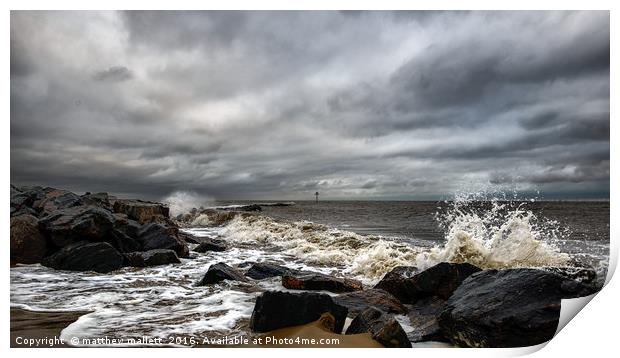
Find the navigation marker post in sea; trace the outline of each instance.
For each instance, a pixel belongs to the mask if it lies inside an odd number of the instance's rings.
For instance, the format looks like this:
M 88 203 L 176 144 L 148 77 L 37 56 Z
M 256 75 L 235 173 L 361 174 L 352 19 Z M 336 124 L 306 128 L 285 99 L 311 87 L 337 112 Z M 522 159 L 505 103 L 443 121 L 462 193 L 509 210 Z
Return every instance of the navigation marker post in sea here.
M 318 191 L 314 193 L 316 194 L 314 194 L 316 199 L 316 203 L 318 203 L 319 192 Z

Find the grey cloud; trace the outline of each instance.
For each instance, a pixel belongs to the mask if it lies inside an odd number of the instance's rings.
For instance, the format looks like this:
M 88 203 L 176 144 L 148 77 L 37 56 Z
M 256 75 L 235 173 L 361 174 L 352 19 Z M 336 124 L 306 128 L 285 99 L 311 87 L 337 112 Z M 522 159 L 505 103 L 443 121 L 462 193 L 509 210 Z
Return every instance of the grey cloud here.
M 133 78 L 132 72 L 127 68 L 123 66 L 113 66 L 106 70 L 99 71 L 94 74 L 93 78 L 98 81 L 109 82 L 120 82 L 129 80 Z
M 609 195 L 610 94 L 609 89 L 609 12 L 590 11 L 512 12 L 330 12 L 213 11 L 43 12 L 11 12 L 11 182 L 50 185 L 81 191 L 103 191 L 158 199 L 176 190 L 189 190 L 215 198 L 308 199 L 319 189 L 325 198 L 429 199 L 442 197 L 472 182 L 498 186 L 518 183 L 528 190 L 547 190 L 563 197 Z

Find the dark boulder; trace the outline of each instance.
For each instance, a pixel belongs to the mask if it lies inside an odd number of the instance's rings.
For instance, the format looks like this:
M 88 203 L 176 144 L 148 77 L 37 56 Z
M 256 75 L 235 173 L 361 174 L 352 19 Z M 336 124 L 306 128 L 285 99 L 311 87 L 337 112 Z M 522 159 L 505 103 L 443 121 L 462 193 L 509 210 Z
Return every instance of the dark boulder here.
M 125 254 L 125 256 L 130 266 L 137 267 L 144 267 L 151 266 L 164 265 L 176 263 L 181 263 L 175 252 L 171 250 L 161 249 L 157 249 L 141 252 L 132 252 Z
M 357 291 L 339 295 L 333 298 L 334 302 L 348 308 L 349 314 L 350 317 L 354 317 L 369 307 L 373 306 L 387 313 L 403 314 L 407 312 L 407 308 L 401 304 L 396 297 L 386 291 L 378 289 L 369 289 L 367 290 Z
M 318 273 L 312 273 L 302 272 L 296 273 L 290 272 L 282 276 L 282 285 L 288 289 L 307 290 L 323 290 L 336 293 L 349 292 L 363 289 L 363 286 L 361 282 L 356 280 L 344 278 L 338 278 Z
M 135 220 L 141 224 L 152 222 L 166 222 L 169 218 L 169 208 L 165 205 L 161 203 L 138 200 L 118 199 L 114 201 L 113 208 L 114 212 L 125 214 L 130 219 Z
M 218 252 L 225 251 L 227 248 L 224 242 L 220 240 L 215 239 L 205 238 L 205 240 L 192 250 L 200 253 L 204 253 L 208 251 L 214 251 Z
M 224 263 L 218 263 L 211 265 L 202 279 L 198 284 L 200 286 L 208 285 L 220 282 L 224 280 L 239 281 L 245 282 L 247 280 L 241 272 L 234 268 Z
M 156 249 L 167 249 L 174 250 L 177 254 L 178 257 L 187 257 L 189 254 L 189 250 L 186 244 L 178 235 L 178 229 L 173 226 L 169 226 L 158 223 L 150 223 L 143 226 L 138 233 L 137 241 L 141 243 L 142 250 L 145 251 Z
M 407 280 L 419 271 L 416 267 L 410 266 L 397 266 L 389 272 L 376 284 L 374 288 L 384 290 L 390 293 L 400 300 L 401 300 L 407 297 L 408 284 Z
M 334 303 L 332 299 L 329 295 L 325 294 L 305 292 L 303 293 L 295 293 L 275 291 L 267 291 L 257 298 L 250 320 L 250 328 L 255 332 L 266 332 L 275 330 L 281 328 L 306 324 L 318 320 L 322 314 L 328 312 L 335 318 L 334 332 L 341 333 L 347 316 L 347 308 Z
M 111 211 L 112 210 L 112 206 L 110 202 L 110 196 L 104 192 L 98 193 L 87 193 L 81 196 L 81 199 L 84 205 L 89 205 L 101 207 Z
M 447 341 L 440 328 L 438 321 L 440 315 L 446 304 L 445 300 L 435 297 L 429 297 L 418 300 L 415 304 L 408 306 L 409 311 L 407 315 L 410 322 L 410 326 L 414 329 L 408 333 L 409 340 L 412 342 L 422 342 L 426 341 L 445 342 Z
M 372 338 L 386 347 L 399 348 L 411 348 L 411 343 L 402 327 L 394 317 L 374 307 L 369 307 L 355 317 L 347 329 L 346 334 L 348 335 L 352 334 L 371 333 Z
M 436 296 L 444 299 L 448 299 L 457 287 L 471 274 L 480 271 L 480 268 L 467 263 L 448 263 L 444 262 L 436 265 L 414 275 L 408 278 L 403 278 L 400 287 L 395 287 L 393 283 L 386 285 L 383 280 L 374 287 L 381 288 L 395 295 L 402 303 L 412 303 L 421 298 L 432 296 Z
M 104 242 L 77 242 L 64 247 L 55 253 L 43 259 L 41 263 L 45 266 L 60 270 L 81 271 L 93 271 L 105 273 L 119 269 L 124 266 L 124 256 L 108 243 Z
M 294 271 L 286 267 L 270 263 L 261 262 L 263 263 L 253 263 L 249 270 L 247 271 L 246 276 L 255 279 L 259 280 L 267 278 L 275 277 L 284 275 Z
M 45 238 L 38 228 L 38 219 L 31 215 L 26 214 L 12 217 L 10 218 L 10 259 L 12 263 L 22 263 L 26 264 L 39 263 L 45 255 L 47 251 L 47 244 Z
M 52 242 L 58 247 L 62 247 L 75 242 L 84 240 L 101 241 L 105 241 L 108 237 L 114 226 L 114 218 L 111 213 L 101 208 L 90 206 L 79 206 L 55 211 L 39 220 L 39 226 L 42 231 L 49 236 Z
M 462 283 L 451 296 L 439 318 L 439 324 L 446 337 L 455 345 L 469 347 L 520 347 L 541 344 L 551 339 L 556 331 L 560 315 L 561 299 L 578 297 L 590 292 L 589 286 L 547 271 L 534 269 L 510 269 L 508 270 L 487 270 L 473 274 Z
M 567 278 L 573 280 L 588 284 L 595 282 L 597 278 L 597 274 L 595 270 L 591 268 L 581 267 L 544 267 L 543 270 L 558 274 Z
M 43 197 L 33 203 L 33 209 L 40 213 L 41 217 L 48 215 L 60 209 L 65 209 L 77 206 L 82 205 L 82 199 L 76 194 L 65 190 L 52 188 L 45 188 Z
M 115 219 L 114 226 L 115 229 L 130 237 L 136 239 L 139 235 L 140 231 L 142 227 L 137 221 L 129 219 L 125 214 L 115 213 L 113 215 Z
M 38 213 L 32 208 L 33 202 L 44 195 L 43 188 L 39 187 L 27 188 L 29 187 L 17 187 L 11 184 L 10 199 L 10 210 L 11 216 L 15 216 L 24 214 L 28 214 L 38 216 Z

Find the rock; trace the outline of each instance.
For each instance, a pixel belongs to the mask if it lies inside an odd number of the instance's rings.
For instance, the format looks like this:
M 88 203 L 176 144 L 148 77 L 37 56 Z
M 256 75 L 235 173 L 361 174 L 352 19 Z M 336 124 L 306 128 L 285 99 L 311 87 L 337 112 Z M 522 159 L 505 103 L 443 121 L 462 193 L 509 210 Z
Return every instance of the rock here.
M 395 288 L 393 283 L 387 285 L 382 281 L 374 287 L 384 289 L 393 294 L 403 303 L 412 303 L 421 298 L 432 296 L 436 296 L 444 299 L 448 299 L 457 287 L 471 274 L 481 270 L 477 267 L 467 263 L 448 263 L 444 262 L 436 265 L 414 275 L 409 278 L 403 278 L 401 282 L 401 286 L 392 291 L 389 290 Z
M 141 224 L 152 222 L 166 222 L 169 217 L 169 208 L 161 203 L 138 200 L 118 199 L 114 201 L 113 207 L 114 213 L 121 213 L 127 215 L 128 218 L 136 221 Z
M 41 217 L 55 212 L 61 209 L 65 209 L 77 206 L 82 205 L 82 199 L 76 194 L 65 190 L 52 188 L 44 188 L 44 197 L 38 200 L 33 203 L 33 209 L 40 213 Z
M 396 297 L 386 291 L 379 289 L 369 289 L 367 290 L 357 291 L 339 295 L 333 298 L 334 302 L 340 305 L 347 307 L 349 312 L 349 317 L 354 317 L 369 307 L 373 306 L 387 313 L 403 314 L 407 312 L 407 308 L 401 304 Z
M 119 269 L 124 265 L 124 257 L 113 247 L 109 243 L 103 242 L 87 242 L 83 241 L 74 243 L 64 247 L 52 255 L 47 257 L 42 260 L 42 265 L 60 270 L 81 271 L 93 271 L 105 273 Z
M 247 280 L 241 272 L 234 268 L 224 263 L 217 263 L 210 266 L 205 275 L 202 279 L 197 285 L 202 286 L 212 284 L 220 282 L 224 280 L 240 281 L 245 282 Z
M 114 247 L 120 252 L 125 253 L 133 252 L 142 250 L 142 245 L 135 239 L 129 236 L 122 231 L 115 228 L 111 231 L 110 235 L 106 238 L 106 242 L 110 243 Z
M 160 265 L 164 265 L 176 263 L 181 263 L 175 252 L 171 250 L 161 249 L 156 249 L 143 252 L 133 252 L 125 254 L 125 256 L 130 266 L 139 267 L 155 266 Z
M 543 270 L 558 274 L 569 279 L 589 284 L 595 282 L 597 275 L 596 271 L 592 268 L 578 267 L 544 267 Z
M 47 244 L 45 238 L 39 230 L 38 225 L 38 219 L 32 215 L 25 214 L 17 216 L 11 217 L 10 222 L 10 259 L 12 263 L 22 263 L 26 264 L 39 263 L 45 255 L 47 251 Z
M 369 307 L 354 318 L 346 332 L 347 335 L 364 333 L 369 332 L 374 339 L 386 347 L 401 348 L 411 348 L 411 343 L 402 327 L 394 317 L 374 307 Z
M 419 300 L 414 304 L 408 307 L 409 311 L 407 315 L 413 330 L 407 334 L 410 341 L 415 342 L 433 341 L 438 342 L 447 342 L 447 340 L 443 334 L 439 326 L 438 319 L 446 304 L 445 300 L 435 297 L 428 297 Z
M 212 239 L 209 237 L 200 237 L 181 231 L 179 231 L 179 237 L 180 237 L 187 243 L 196 244 L 200 244 L 204 241 L 207 241 L 204 239 Z
M 286 267 L 277 265 L 276 264 L 261 262 L 263 263 L 253 263 L 249 270 L 247 271 L 246 276 L 255 279 L 259 280 L 267 278 L 281 276 L 288 273 L 295 271 Z
M 419 271 L 416 267 L 410 266 L 397 266 L 385 275 L 380 282 L 376 284 L 374 288 L 381 289 L 390 293 L 400 300 L 406 299 L 408 295 L 407 291 L 409 286 L 407 279 L 411 277 Z
M 32 208 L 32 204 L 40 197 L 44 196 L 43 188 L 39 187 L 31 188 L 23 187 L 21 188 L 11 185 L 10 198 L 10 208 L 11 216 L 15 216 L 25 214 L 29 214 L 34 216 L 38 216 L 38 213 Z
M 290 272 L 282 276 L 282 285 L 288 289 L 307 290 L 323 290 L 336 293 L 349 292 L 363 289 L 362 283 L 356 280 L 343 278 L 338 278 L 318 273 L 311 273 L 301 272 L 297 274 Z
M 178 229 L 172 226 L 168 226 L 158 223 L 150 223 L 142 226 L 138 234 L 137 241 L 141 243 L 143 251 L 146 251 L 156 249 L 167 249 L 174 250 L 179 257 L 187 257 L 189 253 L 189 250 L 185 242 L 180 239 L 178 235 Z
M 98 193 L 87 193 L 81 196 L 82 201 L 84 205 L 89 205 L 101 207 L 107 210 L 112 211 L 112 206 L 110 202 L 110 198 L 108 194 L 104 192 Z
M 101 241 L 105 241 L 108 237 L 114 226 L 114 218 L 111 213 L 101 208 L 89 206 L 79 206 L 55 211 L 39 220 L 39 226 L 42 231 L 49 236 L 52 242 L 58 247 L 62 247 L 75 242 L 84 240 Z
M 122 232 L 126 235 L 134 239 L 138 237 L 142 226 L 138 222 L 134 220 L 129 219 L 125 214 L 115 213 L 113 215 L 115 219 L 114 228 Z
M 535 345 L 548 341 L 552 338 L 557 328 L 560 312 L 560 302 L 562 298 L 573 298 L 589 293 L 589 286 L 550 272 L 536 269 L 510 269 L 508 270 L 487 270 L 473 274 L 462 283 L 451 296 L 439 318 L 439 324 L 446 337 L 455 345 L 469 347 L 519 347 Z
M 334 332 L 338 333 L 342 332 L 347 314 L 347 308 L 334 303 L 332 299 L 329 295 L 325 294 L 305 292 L 303 293 L 295 293 L 275 291 L 267 291 L 257 298 L 250 320 L 250 328 L 255 332 L 266 332 L 275 330 L 280 328 L 296 326 L 306 324 L 317 320 L 326 312 L 331 314 L 335 319 Z
M 192 250 L 200 253 L 204 253 L 208 251 L 214 251 L 218 252 L 225 251 L 227 248 L 223 241 L 215 239 L 205 238 L 205 240 Z

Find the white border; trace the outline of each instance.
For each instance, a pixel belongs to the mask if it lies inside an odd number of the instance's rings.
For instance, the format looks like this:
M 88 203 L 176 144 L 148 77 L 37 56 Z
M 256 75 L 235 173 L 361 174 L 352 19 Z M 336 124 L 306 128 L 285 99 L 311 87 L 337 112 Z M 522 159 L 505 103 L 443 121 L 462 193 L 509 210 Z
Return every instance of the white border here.
M 531 0 L 513 1 L 453 1 L 443 0 L 420 2 L 388 0 L 374 1 L 365 0 L 351 1 L 301 0 L 295 1 L 273 0 L 250 1 L 234 0 L 211 2 L 183 0 L 169 1 L 132 2 L 115 0 L 80 2 L 75 0 L 49 1 L 8 1 L 8 8 L 1 16 L 4 32 L 4 54 L 2 61 L 6 79 L 2 88 L 5 115 L 2 121 L 2 141 L 5 145 L 0 168 L 6 181 L 10 181 L 10 80 L 9 65 L 10 17 L 8 9 L 222 9 L 374 9 L 409 9 L 432 10 L 464 9 L 537 10 L 560 9 L 611 10 L 611 39 L 617 39 L 617 2 L 592 0 L 588 1 L 535 1 Z M 618 309 L 617 304 L 620 300 L 618 279 L 609 283 L 549 344 L 523 349 L 444 349 L 440 348 L 408 350 L 388 350 L 391 355 L 416 356 L 509 356 L 526 354 L 541 349 L 536 355 L 543 357 L 561 356 L 565 357 L 584 356 L 616 351 Z M 180 354 L 199 355 L 263 355 L 289 357 L 292 353 L 296 356 L 351 354 L 366 356 L 373 354 L 370 350 L 357 349 L 353 352 L 339 349 L 316 350 L 306 349 L 278 349 L 264 350 L 232 349 L 203 351 L 186 349 Z M 615 270 L 618 257 L 618 231 L 616 221 L 619 213 L 611 205 L 611 248 L 608 281 Z M 9 354 L 16 357 L 40 354 L 55 356 L 83 356 L 85 352 L 81 349 L 66 350 L 48 349 L 44 352 L 22 349 L 12 349 Z M 9 324 L 9 277 L 8 269 L 3 278 L 7 305 L 2 313 L 2 328 L 5 338 L 5 349 L 8 349 Z M 612 64 L 611 77 L 611 118 L 614 118 L 617 91 L 614 85 L 618 80 Z M 170 350 L 149 349 L 145 351 L 121 352 L 115 350 L 113 354 L 145 354 L 156 356 L 169 356 Z M 618 192 L 614 190 L 616 165 L 612 159 L 610 170 L 611 174 L 610 202 L 618 202 Z M 611 121 L 611 158 L 617 157 L 618 147 L 615 142 L 618 131 L 617 124 Z M 8 204 L 2 207 L 3 220 L 2 225 L 6 245 L 9 237 Z M 0 201 L 5 203 L 9 201 L 9 183 L 5 182 Z M 109 354 L 107 349 L 88 350 L 89 355 L 101 356 Z M 7 249 L 2 256 L 5 268 L 9 266 L 9 253 Z M 611 42 L 611 58 L 618 58 L 617 47 Z

